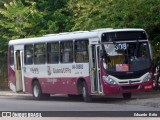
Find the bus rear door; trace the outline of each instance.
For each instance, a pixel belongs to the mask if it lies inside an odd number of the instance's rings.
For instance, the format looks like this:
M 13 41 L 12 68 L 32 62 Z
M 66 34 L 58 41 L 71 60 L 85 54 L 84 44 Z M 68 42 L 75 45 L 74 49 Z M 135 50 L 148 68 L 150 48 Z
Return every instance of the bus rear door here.
M 100 57 L 100 45 L 89 45 L 89 55 L 90 67 L 90 71 L 91 87 L 91 93 L 96 94 L 102 94 L 102 87 L 100 79 L 101 74 L 100 76 L 100 65 L 99 67 L 100 63 L 99 61 Z

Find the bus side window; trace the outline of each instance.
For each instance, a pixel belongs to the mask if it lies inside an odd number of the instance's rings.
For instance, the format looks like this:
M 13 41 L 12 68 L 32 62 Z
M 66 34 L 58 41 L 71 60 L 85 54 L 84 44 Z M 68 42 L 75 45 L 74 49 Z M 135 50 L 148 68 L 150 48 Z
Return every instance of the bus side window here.
M 59 43 L 58 42 L 54 42 L 52 43 L 48 43 L 47 46 L 47 62 L 50 63 L 58 63 L 59 61 Z
M 25 45 L 24 48 L 24 63 L 27 65 L 33 64 L 33 45 L 31 44 L 29 45 Z
M 76 41 L 75 42 L 75 62 L 88 62 L 89 61 L 88 52 L 88 44 L 89 44 L 88 40 L 78 40 Z
M 46 60 L 46 54 L 45 56 L 46 52 L 46 44 L 44 43 L 38 43 L 40 44 L 35 44 L 34 49 L 34 63 L 37 64 L 45 64 Z
M 73 41 L 68 41 L 66 42 L 61 42 L 61 62 L 64 63 L 69 63 L 73 62 Z

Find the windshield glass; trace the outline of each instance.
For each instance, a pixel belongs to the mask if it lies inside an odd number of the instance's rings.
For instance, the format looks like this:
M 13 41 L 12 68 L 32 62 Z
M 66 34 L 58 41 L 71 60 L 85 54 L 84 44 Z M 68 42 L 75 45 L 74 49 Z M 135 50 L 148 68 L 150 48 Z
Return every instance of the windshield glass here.
M 145 70 L 150 68 L 151 64 L 149 51 L 149 47 L 147 42 L 127 42 L 125 43 L 118 43 L 112 44 L 114 43 L 104 44 L 102 45 L 103 53 L 103 66 L 106 70 L 106 71 L 114 73 L 117 72 L 133 72 Z

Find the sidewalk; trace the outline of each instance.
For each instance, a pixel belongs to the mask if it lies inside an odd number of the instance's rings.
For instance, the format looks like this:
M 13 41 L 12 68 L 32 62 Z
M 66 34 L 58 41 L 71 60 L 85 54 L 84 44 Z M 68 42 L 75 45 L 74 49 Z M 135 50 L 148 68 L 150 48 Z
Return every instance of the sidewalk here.
M 0 92 L 0 96 L 11 96 L 24 95 L 30 95 L 28 94 L 20 93 L 16 93 L 12 91 L 9 91 L 11 90 L 5 91 L 1 90 Z
M 17 95 L 17 93 L 15 93 L 12 91 L 0 91 L 0 96 L 8 96 L 13 95 Z

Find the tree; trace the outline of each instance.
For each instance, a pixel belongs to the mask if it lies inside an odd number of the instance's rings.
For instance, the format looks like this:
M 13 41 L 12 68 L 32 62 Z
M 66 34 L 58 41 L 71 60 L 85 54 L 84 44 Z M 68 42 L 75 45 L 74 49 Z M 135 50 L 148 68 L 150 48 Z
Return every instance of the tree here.
M 36 7 L 38 11 L 42 12 L 42 14 L 44 18 L 44 24 L 41 25 L 41 29 L 40 30 L 45 33 L 42 34 L 44 34 L 55 33 L 69 31 L 71 29 L 72 23 L 71 25 L 72 21 L 72 14 L 67 7 L 66 8 L 67 2 L 68 0 L 38 0 L 36 3 Z
M 142 28 L 146 30 L 149 35 L 149 39 L 152 40 L 153 49 L 156 53 L 156 49 L 160 48 L 160 34 L 159 36 L 160 30 L 160 0 L 106 0 L 80 0 L 82 1 L 74 0 L 70 0 L 68 4 L 73 11 L 74 15 L 74 24 L 75 24 L 72 29 L 73 30 L 88 30 L 100 28 Z
M 41 20 L 42 16 L 34 9 L 34 2 L 32 2 L 32 6 L 25 6 L 22 2 L 21 0 L 13 0 L 13 2 L 11 2 L 8 4 L 5 3 L 4 5 L 5 9 L 0 9 L 0 12 L 3 16 L 4 17 L 3 20 L 0 21 L 3 28 L 7 29 L 9 34 L 8 34 L 5 36 L 3 36 L 7 39 L 9 38 L 14 39 L 19 38 L 23 38 L 30 35 L 34 30 L 32 30 Z M 38 19 L 38 23 L 37 21 Z

